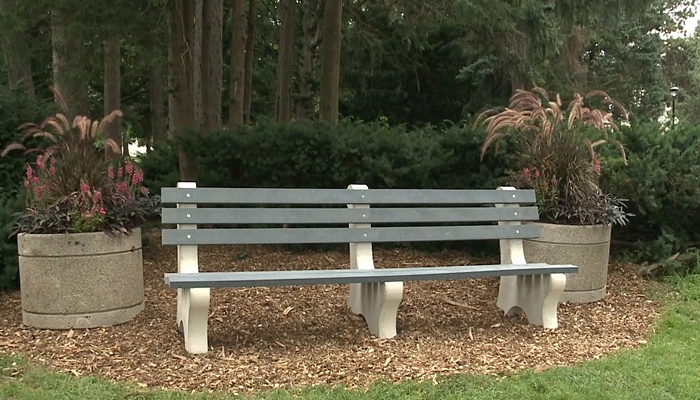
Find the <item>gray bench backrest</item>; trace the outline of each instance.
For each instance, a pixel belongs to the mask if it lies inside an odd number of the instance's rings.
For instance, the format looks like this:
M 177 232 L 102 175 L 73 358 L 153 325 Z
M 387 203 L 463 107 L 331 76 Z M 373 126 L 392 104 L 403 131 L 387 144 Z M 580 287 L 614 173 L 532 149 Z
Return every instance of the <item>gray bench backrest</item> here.
M 534 225 L 495 225 L 499 221 L 538 221 L 538 209 L 533 206 L 535 195 L 533 190 L 436 190 L 380 189 L 358 190 L 336 189 L 270 189 L 230 188 L 162 188 L 161 195 L 163 204 L 195 205 L 199 208 L 162 208 L 162 223 L 221 225 L 239 224 L 274 225 L 279 227 L 257 227 L 205 229 L 163 229 L 163 244 L 193 245 L 206 244 L 324 243 L 339 243 L 511 239 L 539 237 L 539 228 Z M 211 205 L 224 205 L 228 208 L 207 208 Z M 282 228 L 281 224 L 295 224 L 290 228 Z M 495 204 L 507 204 L 511 207 L 494 207 Z M 309 224 L 324 227 L 308 227 Z M 353 228 L 347 224 L 359 224 Z M 367 226 L 375 223 L 382 226 Z

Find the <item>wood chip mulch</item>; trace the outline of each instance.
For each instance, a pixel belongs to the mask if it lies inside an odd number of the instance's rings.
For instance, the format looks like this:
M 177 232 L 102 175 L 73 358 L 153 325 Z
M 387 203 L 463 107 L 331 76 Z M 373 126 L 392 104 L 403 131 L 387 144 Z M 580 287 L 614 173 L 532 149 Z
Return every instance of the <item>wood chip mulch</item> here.
M 622 263 L 611 264 L 607 299 L 593 304 L 562 304 L 559 308 L 559 329 L 547 330 L 527 324 L 523 317 L 505 317 L 495 304 L 499 279 L 475 279 L 459 281 L 407 282 L 398 315 L 398 336 L 387 341 L 371 337 L 362 318 L 351 313 L 346 305 L 348 288 L 340 285 L 212 290 L 209 343 L 212 350 L 206 355 L 193 356 L 185 352 L 182 338 L 175 329 L 176 291 L 165 287 L 162 273 L 176 271 L 176 248 L 160 246 L 159 232 L 149 232 L 150 245 L 144 252 L 146 309 L 135 320 L 119 326 L 86 330 L 52 331 L 23 327 L 19 292 L 0 294 L 0 353 L 24 355 L 33 363 L 78 376 L 97 375 L 146 387 L 191 390 L 220 390 L 240 392 L 324 384 L 357 387 L 379 380 L 434 380 L 439 376 L 461 373 L 502 374 L 524 369 L 540 370 L 601 357 L 623 348 L 632 348 L 645 344 L 663 305 L 647 297 L 647 293 L 664 288 L 639 278 L 633 265 Z M 200 264 L 204 271 L 349 268 L 347 252 L 294 251 L 272 246 L 221 246 L 200 248 Z M 426 253 L 407 249 L 375 249 L 376 267 L 462 265 L 496 261 L 476 259 L 459 252 Z

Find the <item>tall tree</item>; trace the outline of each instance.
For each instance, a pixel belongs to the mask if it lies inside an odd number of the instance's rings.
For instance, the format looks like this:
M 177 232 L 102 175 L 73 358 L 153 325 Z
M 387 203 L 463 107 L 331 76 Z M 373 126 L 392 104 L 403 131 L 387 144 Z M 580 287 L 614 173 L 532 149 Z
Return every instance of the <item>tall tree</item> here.
M 230 97 L 229 120 L 229 126 L 233 128 L 238 125 L 244 123 L 244 88 L 245 84 L 244 80 L 246 40 L 245 0 L 233 0 L 232 17 L 232 36 L 230 54 Z
M 220 129 L 222 125 L 222 81 L 223 65 L 222 46 L 223 24 L 223 0 L 204 0 L 202 15 L 202 51 L 201 60 L 202 78 L 201 93 L 203 112 L 203 117 L 201 125 L 204 131 L 210 131 Z
M 121 109 L 121 75 L 120 68 L 121 64 L 120 51 L 120 40 L 117 35 L 106 40 L 104 46 L 104 115 L 107 115 L 113 111 Z M 117 143 L 122 143 L 122 152 L 117 152 L 108 146 L 105 149 L 105 155 L 108 160 L 113 160 L 128 155 L 128 140 L 123 139 L 121 130 L 122 126 L 121 122 L 121 118 L 117 118 L 110 124 L 106 128 L 107 137 L 113 140 Z M 123 151 L 126 147 L 126 152 Z
M 194 23 L 195 7 L 194 0 L 171 0 L 169 4 L 169 14 L 170 36 L 168 53 L 170 82 L 169 101 L 169 110 L 170 130 L 176 135 L 182 135 L 195 126 L 195 120 L 193 80 L 193 65 Z M 195 181 L 197 177 L 197 164 L 189 157 L 181 144 L 178 150 L 179 157 L 180 179 L 184 181 Z
M 167 129 L 165 123 L 166 122 L 163 95 L 165 91 L 163 69 L 159 60 L 154 60 L 149 69 L 148 89 L 149 107 L 149 125 L 150 131 L 147 137 L 149 142 L 147 148 L 149 151 L 151 142 L 156 145 L 164 142 L 167 137 L 166 132 Z M 153 55 L 157 53 L 155 48 Z
M 53 59 L 53 82 L 56 89 L 64 98 L 70 120 L 77 115 L 89 115 L 90 107 L 88 92 L 88 82 L 84 75 L 86 71 L 80 62 L 85 60 L 86 47 L 84 43 L 84 38 L 80 36 L 85 32 L 75 28 L 77 23 L 71 14 L 61 9 L 62 2 L 57 2 L 51 12 L 51 36 Z
M 314 80 L 316 71 L 315 67 L 317 56 L 317 50 L 320 37 L 320 0 L 303 0 L 301 4 L 302 22 L 302 34 L 299 62 L 297 82 L 297 92 L 295 98 L 295 111 L 297 120 L 304 120 L 310 117 L 313 112 L 315 94 L 312 88 L 312 84 Z
M 204 108 L 202 94 L 203 78 L 202 61 L 204 40 L 203 39 L 203 16 L 204 0 L 194 0 L 193 7 L 193 13 L 185 16 L 191 21 L 186 26 L 188 40 L 192 54 L 191 79 L 191 87 L 193 99 L 194 119 L 194 125 L 195 129 L 201 129 L 204 118 Z
M 325 0 L 324 11 L 321 64 L 320 91 L 320 115 L 322 119 L 330 121 L 337 122 L 338 118 L 339 84 L 340 68 L 341 33 L 343 0 Z
M 248 13 L 248 21 L 246 37 L 245 57 L 244 76 L 244 91 L 243 114 L 243 122 L 247 124 L 250 123 L 252 98 L 253 65 L 256 36 L 257 14 L 257 0 L 249 0 Z
M 25 94 L 31 98 L 35 98 L 35 88 L 32 74 L 30 54 L 27 50 L 27 45 L 29 41 L 29 37 L 23 29 L 21 21 L 11 16 L 11 10 L 14 5 L 12 0 L 0 0 L 0 25 L 3 31 L 0 36 L 0 50 L 4 57 L 5 67 L 7 71 L 9 87 L 12 92 Z
M 294 40 L 296 23 L 296 0 L 282 0 L 281 15 L 281 27 L 280 31 L 277 79 L 276 105 L 275 109 L 276 115 L 276 121 L 280 123 L 288 123 L 291 119 L 291 88 L 293 73 Z

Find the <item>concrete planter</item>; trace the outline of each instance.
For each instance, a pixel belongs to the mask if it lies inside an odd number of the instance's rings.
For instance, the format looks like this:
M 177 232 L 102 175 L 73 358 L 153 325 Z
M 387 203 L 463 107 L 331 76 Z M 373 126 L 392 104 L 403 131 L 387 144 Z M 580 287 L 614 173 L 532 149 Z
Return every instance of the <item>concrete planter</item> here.
M 525 257 L 528 262 L 544 262 L 552 264 L 573 264 L 579 266 L 579 272 L 575 274 L 567 274 L 567 281 L 565 290 L 559 302 L 567 301 L 581 303 L 594 302 L 605 298 L 606 290 L 611 232 L 611 225 L 565 225 L 541 223 L 537 223 L 541 229 L 541 237 L 537 239 L 529 239 L 523 241 Z
M 136 228 L 132 234 L 111 236 L 103 233 L 47 234 L 18 234 L 19 266 L 23 323 L 28 326 L 49 329 L 89 328 L 124 323 L 135 317 L 144 307 L 144 293 L 141 230 Z

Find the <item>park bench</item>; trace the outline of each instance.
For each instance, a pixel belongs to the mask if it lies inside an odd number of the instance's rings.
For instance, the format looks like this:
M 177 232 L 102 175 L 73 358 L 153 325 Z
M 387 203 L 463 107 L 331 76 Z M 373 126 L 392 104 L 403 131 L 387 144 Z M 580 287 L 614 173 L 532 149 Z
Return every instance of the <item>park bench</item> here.
M 178 246 L 178 273 L 165 273 L 166 285 L 177 290 L 177 327 L 184 335 L 185 349 L 192 354 L 208 352 L 207 328 L 209 313 L 210 288 L 340 284 L 350 284 L 349 306 L 352 311 L 363 316 L 371 334 L 383 339 L 396 336 L 396 314 L 403 296 L 403 281 L 448 280 L 489 277 L 501 277 L 497 304 L 508 316 L 524 311 L 529 323 L 550 328 L 557 328 L 557 306 L 566 282 L 565 273 L 578 272 L 574 265 L 527 264 L 523 254 L 522 239 L 539 237 L 538 225 L 520 223 L 539 220 L 534 191 L 500 188 L 495 190 L 369 189 L 363 185 L 351 185 L 346 189 L 199 188 L 193 183 L 180 182 L 177 188 L 162 188 L 161 203 L 178 207 L 162 208 L 162 223 L 177 224 L 177 229 L 162 229 L 162 244 Z M 221 272 L 198 272 L 198 245 L 249 244 L 306 244 L 311 243 L 349 243 L 351 268 L 308 270 Z M 468 240 L 500 240 L 501 264 L 374 269 L 372 242 L 463 241 Z

